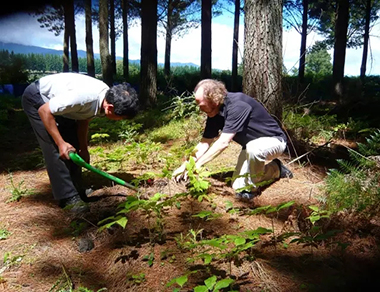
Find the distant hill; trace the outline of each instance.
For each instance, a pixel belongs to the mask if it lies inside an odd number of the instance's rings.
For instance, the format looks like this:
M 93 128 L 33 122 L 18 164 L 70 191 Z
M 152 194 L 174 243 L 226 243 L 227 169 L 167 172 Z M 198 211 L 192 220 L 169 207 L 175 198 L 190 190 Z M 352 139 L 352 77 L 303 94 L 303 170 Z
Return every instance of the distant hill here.
M 64 51 L 60 50 L 57 50 L 44 48 L 36 46 L 22 45 L 21 44 L 9 43 L 0 42 L 0 51 L 3 50 L 8 50 L 9 52 L 13 52 L 12 51 L 16 54 L 43 54 L 62 55 Z M 173 62 L 172 61 L 171 66 L 175 67 L 176 66 L 184 66 L 199 67 L 199 66 L 193 63 L 183 63 Z M 78 57 L 81 58 L 86 58 L 86 52 L 82 50 L 78 50 Z M 141 60 L 129 60 L 129 62 L 135 64 L 139 64 Z M 94 54 L 95 59 L 100 59 L 100 55 L 98 54 Z M 122 57 L 117 56 L 116 58 L 120 60 Z M 159 65 L 163 65 L 162 62 L 161 64 L 157 64 Z

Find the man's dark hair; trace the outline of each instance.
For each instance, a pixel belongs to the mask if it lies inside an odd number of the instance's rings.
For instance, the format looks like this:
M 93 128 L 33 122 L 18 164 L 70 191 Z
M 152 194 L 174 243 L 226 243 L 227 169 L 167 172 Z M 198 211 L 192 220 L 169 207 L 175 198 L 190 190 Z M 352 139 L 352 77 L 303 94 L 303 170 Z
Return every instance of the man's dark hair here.
M 106 101 L 114 106 L 114 114 L 121 116 L 127 116 L 128 118 L 132 118 L 137 115 L 139 108 L 139 101 L 137 93 L 135 89 L 131 87 L 129 83 L 121 83 L 123 84 L 116 85 L 110 88 L 106 93 L 105 97 Z

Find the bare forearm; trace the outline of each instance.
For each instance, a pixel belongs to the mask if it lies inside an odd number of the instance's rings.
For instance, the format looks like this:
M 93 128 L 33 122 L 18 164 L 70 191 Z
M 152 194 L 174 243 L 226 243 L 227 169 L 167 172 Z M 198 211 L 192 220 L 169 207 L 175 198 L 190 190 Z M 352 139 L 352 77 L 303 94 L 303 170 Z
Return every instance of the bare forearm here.
M 196 165 L 198 169 L 200 167 L 211 161 L 219 155 L 228 147 L 228 143 L 222 143 L 221 141 L 217 140 L 208 150 L 207 152 L 198 159 L 197 158 Z
M 40 107 L 38 111 L 38 112 L 45 127 L 48 132 L 53 139 L 57 146 L 60 147 L 60 145 L 64 144 L 65 142 L 62 137 L 58 130 L 54 116 L 51 113 L 49 108 L 48 103 L 46 103 Z

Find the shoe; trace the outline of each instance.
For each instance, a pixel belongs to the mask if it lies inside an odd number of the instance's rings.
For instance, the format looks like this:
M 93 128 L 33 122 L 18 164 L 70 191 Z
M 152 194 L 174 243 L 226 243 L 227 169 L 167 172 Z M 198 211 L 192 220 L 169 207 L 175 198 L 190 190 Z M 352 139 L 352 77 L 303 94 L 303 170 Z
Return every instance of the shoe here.
M 282 162 L 279 159 L 275 159 L 272 161 L 276 162 L 280 170 L 280 177 L 278 178 L 293 178 L 293 174 L 292 173 L 288 168 L 284 166 Z
M 83 201 L 79 195 L 76 195 L 69 198 L 63 199 L 59 201 L 59 206 L 64 209 L 76 214 L 88 212 L 90 210 L 87 204 Z
M 87 188 L 89 189 L 84 189 L 80 191 L 79 192 L 80 199 L 86 203 L 90 202 L 92 200 L 89 197 L 89 195 L 93 193 L 95 191 L 91 188 Z
M 249 201 L 253 199 L 255 197 L 259 195 L 259 193 L 257 192 L 253 193 L 251 192 L 244 191 L 236 193 L 236 198 L 240 200 Z

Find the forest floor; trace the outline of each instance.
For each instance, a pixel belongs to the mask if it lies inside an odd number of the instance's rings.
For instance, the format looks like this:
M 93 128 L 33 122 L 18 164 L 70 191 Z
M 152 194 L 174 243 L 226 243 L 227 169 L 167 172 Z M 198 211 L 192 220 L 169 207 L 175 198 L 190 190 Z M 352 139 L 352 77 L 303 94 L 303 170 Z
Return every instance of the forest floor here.
M 375 291 L 379 286 L 380 263 L 379 258 L 380 218 L 360 218 L 342 212 L 325 220 L 325 230 L 341 230 L 330 240 L 322 241 L 315 247 L 298 244 L 273 244 L 273 234 L 263 234 L 252 249 L 248 259 L 231 261 L 223 260 L 213 261 L 208 266 L 199 259 L 189 263 L 188 258 L 194 257 L 195 251 L 183 248 L 179 243 L 190 240 L 191 231 L 199 233 L 195 240 L 210 239 L 227 234 L 236 234 L 261 227 L 274 230 L 275 237 L 290 232 L 306 234 L 312 226 L 307 218 L 310 214 L 309 205 L 318 205 L 323 199 L 323 184 L 329 166 L 319 164 L 318 156 L 305 163 L 294 162 L 288 165 L 294 175 L 294 179 L 282 179 L 273 183 L 251 202 L 243 202 L 236 199 L 233 190 L 225 180 L 229 174 L 213 175 L 208 193 L 212 200 L 199 201 L 190 197 L 181 200 L 181 208 L 165 207 L 162 232 L 158 235 L 154 228 L 154 217 L 149 220 L 143 211 L 133 211 L 128 214 L 128 222 L 125 229 L 117 225 L 99 232 L 98 221 L 116 214 L 117 206 L 129 196 L 135 195 L 135 191 L 112 183 L 95 174 L 86 171 L 83 178 L 95 191 L 90 194 L 90 212 L 77 216 L 59 208 L 53 198 L 46 170 L 42 167 L 29 170 L 14 170 L 9 174 L 9 162 L 27 158 L 32 151 L 27 151 L 28 138 L 34 140 L 33 133 L 24 133 L 23 141 L 2 153 L 2 172 L 0 178 L 0 230 L 7 233 L 0 242 L 0 291 L 68 291 L 72 288 L 84 287 L 96 291 L 105 287 L 109 291 L 173 291 L 176 286 L 166 287 L 172 279 L 196 270 L 201 272 L 189 274 L 188 281 L 180 291 L 192 291 L 193 287 L 203 284 L 205 279 L 214 275 L 221 279 L 230 278 L 234 280 L 231 290 L 240 291 Z M 159 192 L 171 196 L 186 191 L 186 186 L 167 179 L 156 179 L 140 186 L 141 198 L 146 199 Z M 274 206 L 294 200 L 295 204 L 278 212 L 267 214 L 249 215 L 249 210 L 268 205 Z M 225 167 L 232 167 L 241 148 L 234 144 L 217 159 Z M 111 173 L 128 181 L 146 171 L 162 172 L 162 169 L 140 169 L 136 168 L 124 173 Z M 15 202 L 7 202 L 15 189 L 33 192 Z M 219 216 L 211 221 L 192 216 L 204 210 L 210 210 Z M 295 158 L 284 154 L 281 159 L 286 164 Z M 238 213 L 228 212 L 232 207 L 238 209 Z

